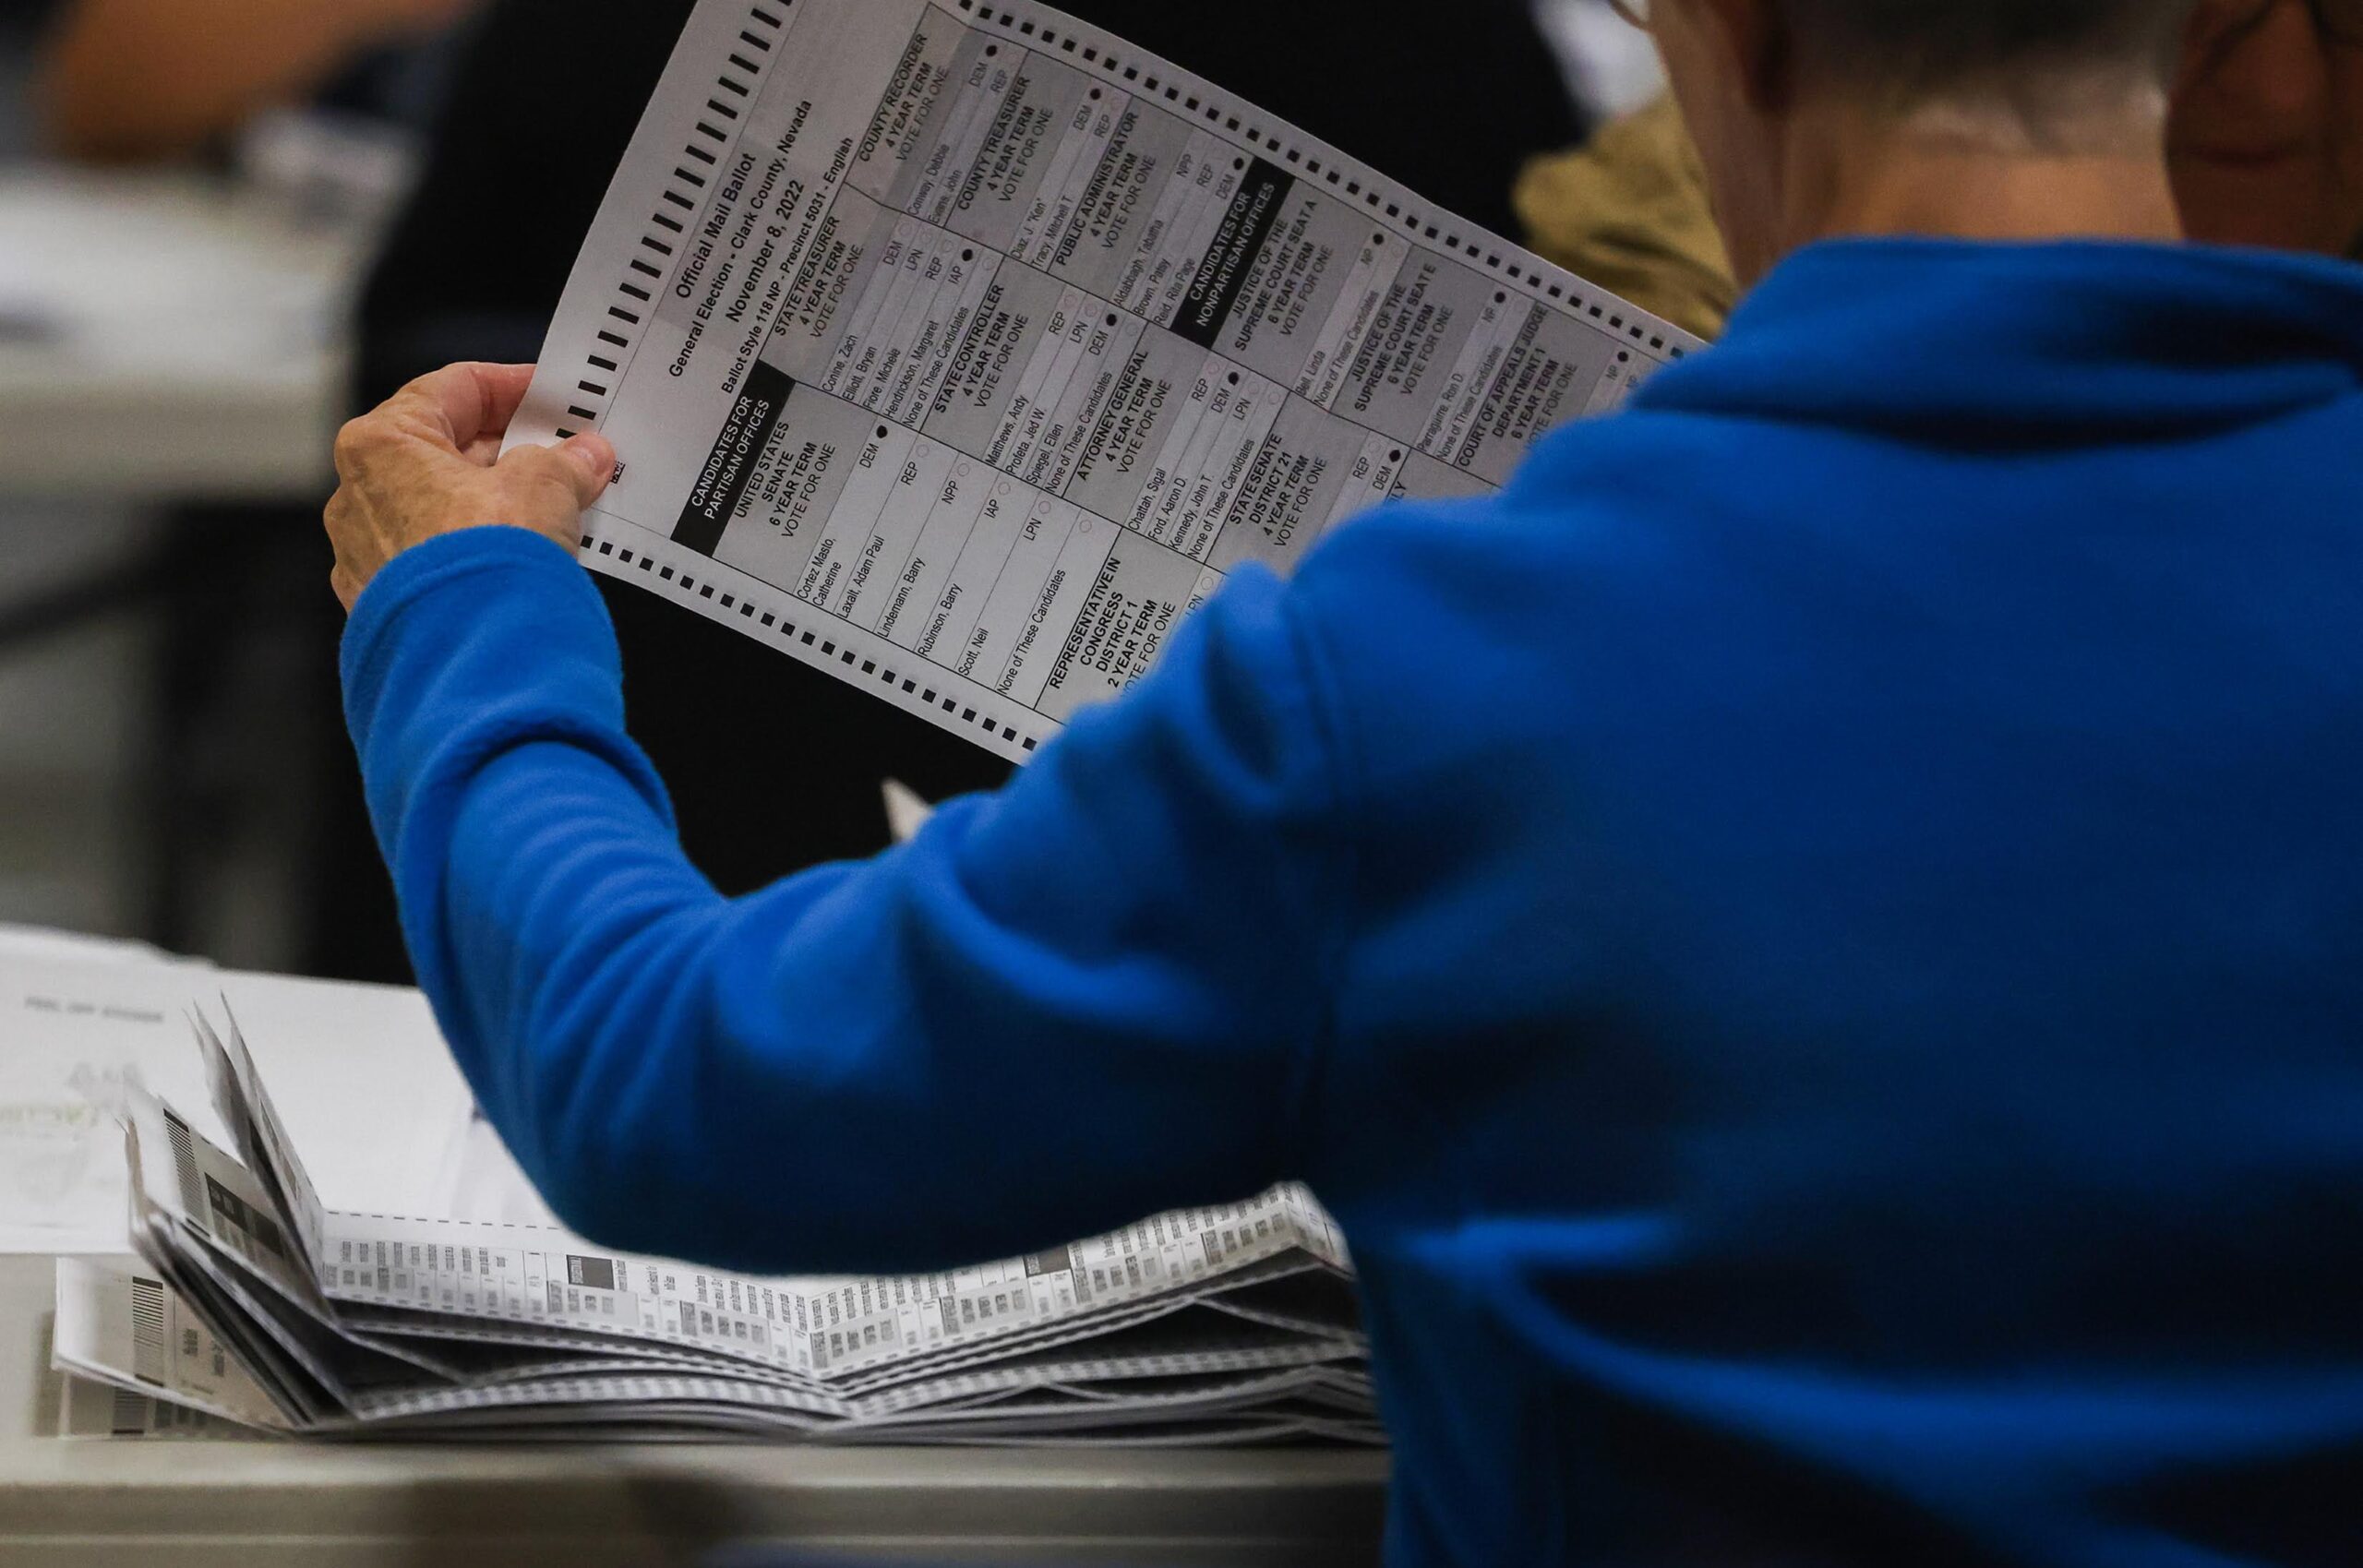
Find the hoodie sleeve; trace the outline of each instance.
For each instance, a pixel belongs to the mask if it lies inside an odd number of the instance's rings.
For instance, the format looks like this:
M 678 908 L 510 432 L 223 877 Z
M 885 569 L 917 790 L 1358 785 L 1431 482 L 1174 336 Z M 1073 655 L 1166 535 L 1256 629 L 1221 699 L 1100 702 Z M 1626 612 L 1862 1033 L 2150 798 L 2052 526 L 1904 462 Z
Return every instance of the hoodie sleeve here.
M 744 900 L 723 899 L 683 856 L 660 781 L 625 732 L 618 652 L 597 592 L 561 549 L 523 531 L 487 528 L 443 537 L 397 558 L 362 597 L 343 646 L 348 717 L 421 982 L 483 1107 L 561 1217 L 606 1244 L 768 1273 L 911 1271 L 1011 1255 L 1181 1205 L 1239 1199 L 1291 1175 L 1325 1034 L 1343 850 L 1329 748 L 1284 588 L 1253 572 L 1184 622 L 1159 664 L 1129 697 L 1084 714 L 1006 790 L 947 807 L 915 841 L 870 862 L 811 870 Z M 777 808 L 796 810 L 796 778 L 784 776 Z

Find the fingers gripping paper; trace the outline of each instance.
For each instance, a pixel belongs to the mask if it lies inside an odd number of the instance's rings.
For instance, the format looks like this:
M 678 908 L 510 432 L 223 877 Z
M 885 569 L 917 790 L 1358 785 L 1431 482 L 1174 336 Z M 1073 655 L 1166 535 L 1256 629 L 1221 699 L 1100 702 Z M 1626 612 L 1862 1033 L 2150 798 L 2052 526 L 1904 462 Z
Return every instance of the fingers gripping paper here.
M 1328 528 L 1390 497 L 1479 495 L 1502 484 L 1541 431 L 1604 409 L 1696 341 L 1445 212 L 1208 84 L 1045 7 L 958 0 L 701 0 L 577 264 L 511 445 L 600 428 L 623 454 L 618 481 L 586 523 L 589 565 L 654 589 L 1014 759 L 1036 751 L 1079 706 L 1120 693 L 1151 664 L 1179 621 L 1246 562 L 1289 571 Z

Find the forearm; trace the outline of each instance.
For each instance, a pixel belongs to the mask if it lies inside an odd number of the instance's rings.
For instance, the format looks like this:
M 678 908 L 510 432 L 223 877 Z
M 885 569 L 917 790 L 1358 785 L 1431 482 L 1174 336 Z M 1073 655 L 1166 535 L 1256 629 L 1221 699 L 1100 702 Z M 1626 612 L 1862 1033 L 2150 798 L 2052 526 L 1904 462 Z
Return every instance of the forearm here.
M 482 1106 L 545 1194 L 569 1221 L 614 1243 L 733 1262 L 758 1237 L 735 1227 L 721 1173 L 746 1166 L 735 1117 L 700 1118 L 692 1064 L 745 1047 L 719 1039 L 714 996 L 746 907 L 723 901 L 681 855 L 660 784 L 623 731 L 618 652 L 594 590 L 562 553 L 528 533 L 493 528 L 435 541 L 399 558 L 359 603 L 344 648 L 348 711 L 418 977 Z M 808 1251 L 767 1229 L 763 1263 Z M 824 1155 L 809 1137 L 798 1150 Z
M 559 1213 L 608 1243 L 768 1272 L 893 1272 L 955 1264 L 1066 1239 L 1172 1206 L 1242 1196 L 1288 1174 L 1291 1114 L 1320 1026 L 1318 966 L 1290 942 L 1239 940 L 1236 909 L 1268 910 L 1279 932 L 1316 934 L 1335 868 L 1287 841 L 1325 835 L 1334 817 L 1317 760 L 1249 698 L 1244 669 L 1271 663 L 1286 694 L 1285 638 L 1265 606 L 1215 670 L 1194 634 L 1176 643 L 1182 672 L 1130 714 L 1052 749 L 1005 796 L 954 804 L 913 844 L 870 864 L 809 872 L 747 900 L 723 901 L 682 857 L 657 781 L 624 736 L 616 651 L 594 592 L 561 553 L 529 534 L 478 529 L 401 557 L 360 601 L 345 652 L 350 713 L 419 975 L 486 1110 Z
M 800 916 L 839 876 L 820 872 L 741 902 L 723 900 L 684 858 L 664 818 L 617 767 L 579 745 L 540 741 L 501 754 L 474 775 L 453 820 L 438 909 L 420 875 L 405 892 L 406 927 L 444 955 L 421 971 L 480 1103 L 554 1207 L 576 1227 L 613 1245 L 766 1272 L 881 1271 L 942 1262 L 862 1203 L 863 1151 L 847 1143 L 866 1119 L 804 1073 L 807 1043 L 765 1012 L 774 962 L 799 968 Z

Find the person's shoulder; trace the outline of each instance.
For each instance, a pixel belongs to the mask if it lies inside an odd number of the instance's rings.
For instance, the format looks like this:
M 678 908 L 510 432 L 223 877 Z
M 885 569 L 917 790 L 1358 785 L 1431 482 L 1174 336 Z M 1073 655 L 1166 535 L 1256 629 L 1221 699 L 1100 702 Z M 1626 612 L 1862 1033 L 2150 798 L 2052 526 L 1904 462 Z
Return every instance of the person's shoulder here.
M 1342 525 L 1319 545 L 1289 587 L 1288 601 L 1325 700 L 1365 761 L 1392 746 L 1472 757 L 1541 742 L 1533 694 L 1548 689 L 1574 701 L 1618 670 L 1649 659 L 1658 641 L 1713 613 L 1719 589 L 1743 575 L 1732 557 L 1762 491 L 1717 455 L 1720 434 L 1697 416 L 1643 410 L 1563 430 L 1546 439 L 1505 489 L 1475 499 L 1396 502 Z
M 1397 500 L 1349 521 L 1323 540 L 1297 576 L 1296 597 L 1315 620 L 1367 620 L 1373 605 L 1402 613 L 1447 613 L 1454 600 L 1553 582 L 1564 586 L 1586 577 L 1614 575 L 1619 559 L 1653 551 L 1718 509 L 1729 486 L 1709 461 L 1709 440 L 1697 417 L 1637 410 L 1563 428 L 1545 438 L 1505 486 L 1494 493 L 1457 500 Z

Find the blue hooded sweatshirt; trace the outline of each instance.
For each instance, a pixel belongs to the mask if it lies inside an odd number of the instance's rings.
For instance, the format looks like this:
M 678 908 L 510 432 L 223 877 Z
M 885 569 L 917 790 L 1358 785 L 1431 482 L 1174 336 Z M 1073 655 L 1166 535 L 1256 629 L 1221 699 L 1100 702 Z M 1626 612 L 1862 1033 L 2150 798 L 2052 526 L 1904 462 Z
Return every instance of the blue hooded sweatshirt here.
M 1301 1178 L 1332 1208 L 1353 1246 L 1397 1465 L 1391 1563 L 1629 1568 L 2218 1568 L 2363 1563 L 2363 269 L 2200 248 L 1854 242 L 1796 256 L 1748 301 L 1723 343 L 1658 377 L 1624 413 L 1553 434 L 1496 498 L 1390 507 L 1337 530 L 1290 583 L 1242 571 L 1127 699 L 1083 716 L 1005 792 L 954 804 L 912 845 L 726 902 L 682 857 L 659 783 L 626 736 L 618 654 L 597 595 L 563 551 L 511 529 L 448 535 L 400 557 L 364 595 L 344 647 L 350 718 L 420 975 L 484 1107 L 562 1215 L 610 1244 L 771 1273 L 920 1270 L 1016 1252 Z

